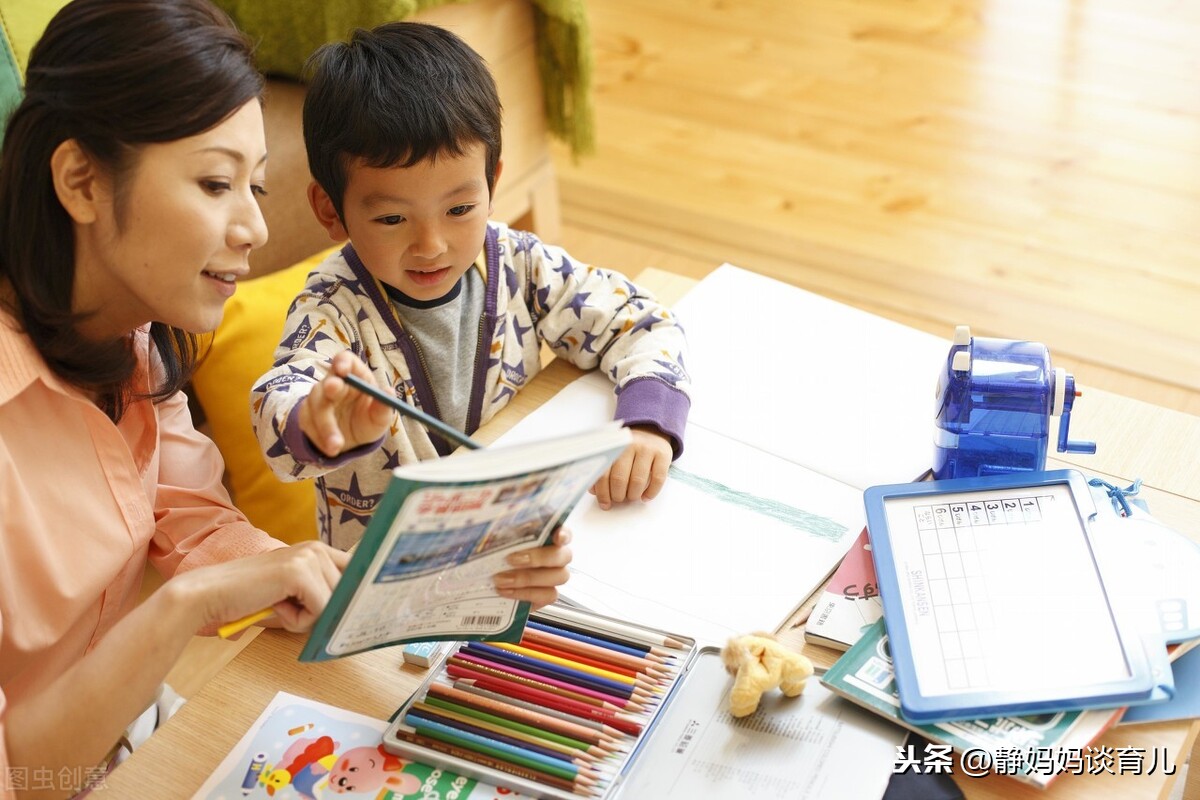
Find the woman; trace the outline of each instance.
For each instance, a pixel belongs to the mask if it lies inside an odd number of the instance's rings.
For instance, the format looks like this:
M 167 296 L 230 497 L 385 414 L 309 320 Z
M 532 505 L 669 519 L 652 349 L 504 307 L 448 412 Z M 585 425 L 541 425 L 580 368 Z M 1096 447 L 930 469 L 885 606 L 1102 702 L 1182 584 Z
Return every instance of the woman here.
M 0 799 L 26 788 L 53 797 L 77 791 L 62 775 L 92 775 L 132 720 L 147 709 L 168 670 L 193 634 L 273 605 L 275 626 L 304 631 L 324 607 L 348 556 L 314 541 L 290 548 L 255 529 L 231 505 L 221 485 L 222 463 L 212 443 L 194 431 L 182 393 L 197 352 L 196 334 L 213 330 L 247 265 L 248 253 L 267 239 L 256 196 L 262 194 L 266 156 L 260 104 L 262 85 L 244 38 L 207 0 L 75 0 L 56 15 L 30 56 L 25 98 L 9 120 L 0 163 L 0 584 Z M 539 606 L 554 599 L 570 558 L 563 535 L 557 546 L 526 552 L 519 568 L 496 577 Z M 139 606 L 138 591 L 147 559 L 171 579 Z M 54 774 L 51 787 L 31 777 Z

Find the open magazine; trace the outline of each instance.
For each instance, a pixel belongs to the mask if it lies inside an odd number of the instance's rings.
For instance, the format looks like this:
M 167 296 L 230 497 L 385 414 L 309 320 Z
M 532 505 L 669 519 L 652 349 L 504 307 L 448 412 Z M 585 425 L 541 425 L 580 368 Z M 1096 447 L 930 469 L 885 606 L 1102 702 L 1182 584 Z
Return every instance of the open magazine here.
M 629 443 L 631 434 L 617 423 L 599 429 L 514 446 L 476 450 L 397 468 L 350 562 L 300 656 L 301 661 L 327 660 L 382 646 L 416 641 L 484 639 L 516 642 L 528 616 L 529 604 L 501 597 L 494 589 L 491 576 L 507 568 L 506 558 L 515 551 L 545 545 L 579 499 Z

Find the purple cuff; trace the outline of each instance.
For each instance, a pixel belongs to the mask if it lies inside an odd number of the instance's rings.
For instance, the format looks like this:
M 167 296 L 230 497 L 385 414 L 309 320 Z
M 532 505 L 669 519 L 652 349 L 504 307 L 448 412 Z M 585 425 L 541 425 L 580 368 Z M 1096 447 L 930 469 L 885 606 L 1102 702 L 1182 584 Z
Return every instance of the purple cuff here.
M 632 380 L 623 386 L 618 396 L 614 418 L 622 421 L 626 426 L 643 425 L 654 427 L 671 441 L 674 460 L 683 453 L 683 436 L 690 407 L 690 399 L 685 393 L 656 378 L 644 377 Z
M 302 431 L 298 421 L 299 411 L 302 403 L 296 403 L 290 411 L 283 431 L 282 442 L 286 450 L 298 464 L 326 467 L 339 467 L 376 449 L 383 443 L 383 435 L 376 441 L 359 446 L 331 458 L 315 448 L 312 442 Z

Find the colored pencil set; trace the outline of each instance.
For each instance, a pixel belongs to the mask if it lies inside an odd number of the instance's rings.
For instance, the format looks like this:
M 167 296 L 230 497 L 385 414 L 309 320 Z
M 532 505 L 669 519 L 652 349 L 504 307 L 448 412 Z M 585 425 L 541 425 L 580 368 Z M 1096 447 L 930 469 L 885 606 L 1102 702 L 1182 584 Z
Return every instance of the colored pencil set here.
M 441 764 L 451 770 L 542 797 L 604 797 L 624 771 L 695 651 L 695 642 L 574 609 L 553 606 L 531 615 L 520 643 L 470 642 L 457 644 L 400 712 L 384 738 L 387 749 L 412 759 Z

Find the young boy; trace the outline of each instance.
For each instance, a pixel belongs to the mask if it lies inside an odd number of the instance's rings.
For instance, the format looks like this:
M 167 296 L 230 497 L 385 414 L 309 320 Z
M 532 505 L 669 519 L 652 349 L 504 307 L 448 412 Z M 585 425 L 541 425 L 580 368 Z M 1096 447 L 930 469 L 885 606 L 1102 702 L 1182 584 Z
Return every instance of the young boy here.
M 689 401 L 682 329 L 667 309 L 619 274 L 578 263 L 562 250 L 488 219 L 500 170 L 501 108 L 492 77 L 481 57 L 451 32 L 430 25 L 400 22 L 355 32 L 350 42 L 326 45 L 316 53 L 304 109 L 304 134 L 314 181 L 309 190 L 310 206 L 333 240 L 351 242 L 313 271 L 289 312 L 274 366 L 252 389 L 252 417 L 259 441 L 273 470 L 283 479 L 316 478 L 321 539 L 343 549 L 357 543 L 394 466 L 447 453 L 453 448 L 439 436 L 349 387 L 340 377 L 352 373 L 373 382 L 468 434 L 490 419 L 540 368 L 541 342 L 583 369 L 601 368 L 614 382 L 617 395 L 616 417 L 633 430 L 633 444 L 592 488 L 601 507 L 634 499 L 651 500 L 662 487 L 671 461 L 680 454 Z

